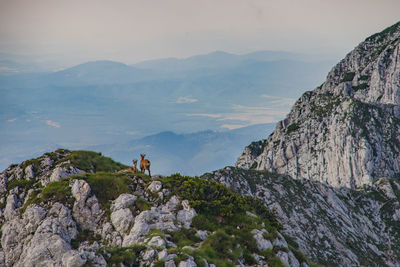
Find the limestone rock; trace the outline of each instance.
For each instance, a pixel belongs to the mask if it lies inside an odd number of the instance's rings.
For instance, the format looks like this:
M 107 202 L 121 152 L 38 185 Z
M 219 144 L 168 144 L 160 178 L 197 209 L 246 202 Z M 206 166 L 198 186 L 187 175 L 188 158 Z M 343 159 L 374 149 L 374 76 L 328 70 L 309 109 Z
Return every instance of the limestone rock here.
M 197 265 L 194 261 L 192 257 L 191 257 L 185 261 L 183 261 L 179 262 L 178 267 L 197 267 Z
M 165 241 L 162 237 L 158 236 L 155 236 L 150 239 L 150 240 L 147 244 L 147 245 L 152 246 L 154 246 L 164 248 L 166 247 L 166 243 Z
M 123 233 L 129 229 L 134 220 L 131 210 L 127 208 L 122 208 L 124 209 L 119 209 L 111 213 L 111 221 L 113 225 L 116 229 L 118 232 Z
M 86 263 L 86 259 L 82 258 L 81 253 L 80 255 L 79 251 L 73 250 L 69 250 L 69 251 L 63 254 L 62 261 L 62 266 L 69 267 L 78 267 L 82 266 Z
M 4 212 L 4 217 L 8 220 L 10 220 L 15 216 L 16 212 L 15 210 L 19 205 L 18 197 L 14 194 L 10 194 L 7 198 L 7 203 Z
M 382 177 L 394 177 L 400 173 L 400 38 L 400 24 L 395 24 L 390 31 L 379 33 L 361 43 L 330 71 L 325 82 L 313 91 L 304 93 L 297 101 L 285 119 L 278 123 L 273 133 L 265 140 L 254 142 L 245 149 L 235 165 L 241 168 L 263 170 L 285 174 L 297 179 L 305 178 L 327 183 L 336 187 L 356 188 L 366 184 L 371 184 L 373 180 Z
M 148 190 L 149 190 L 154 193 L 160 191 L 162 188 L 162 183 L 159 181 L 154 181 L 148 186 Z
M 24 171 L 25 175 L 25 179 L 29 180 L 33 178 L 34 178 L 34 174 L 33 167 L 32 165 L 28 165 L 25 169 Z
M 183 200 L 182 203 L 183 209 L 178 212 L 177 217 L 178 222 L 182 223 L 183 224 L 185 228 L 189 229 L 193 218 L 197 215 L 196 211 L 192 208 L 189 205 L 187 200 Z
M 271 241 L 265 239 L 263 235 L 264 233 L 265 232 L 255 229 L 250 232 L 252 233 L 254 238 L 256 241 L 258 250 L 261 251 L 263 251 L 267 249 L 272 249 L 273 247 Z
M 90 196 L 91 190 L 90 185 L 86 181 L 82 180 L 74 180 L 71 186 L 71 191 L 73 196 L 76 200 L 73 207 L 73 215 L 75 219 L 80 225 L 84 229 L 88 229 L 94 231 L 97 229 L 99 223 L 102 219 L 104 212 L 101 210 L 96 196 Z
M 201 230 L 197 230 L 196 234 L 195 235 L 202 240 L 204 240 L 208 237 L 208 233 L 205 231 Z
M 126 194 L 126 193 L 118 196 L 118 198 L 114 201 L 113 202 L 111 206 L 111 211 L 115 211 L 117 210 L 126 208 L 135 204 L 137 197 L 131 194 Z
M 50 182 L 59 181 L 63 178 L 69 177 L 70 176 L 80 174 L 84 172 L 72 166 L 57 166 L 53 171 L 51 175 L 49 180 Z

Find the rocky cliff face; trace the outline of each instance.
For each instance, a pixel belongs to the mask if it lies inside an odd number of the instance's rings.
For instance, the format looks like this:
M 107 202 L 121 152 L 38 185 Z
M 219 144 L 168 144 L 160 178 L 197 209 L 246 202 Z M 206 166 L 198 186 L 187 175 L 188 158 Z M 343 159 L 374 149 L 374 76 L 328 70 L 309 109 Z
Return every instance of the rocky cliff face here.
M 400 22 L 368 38 L 358 46 L 330 71 L 325 82 L 313 91 L 304 93 L 292 108 L 286 119 L 278 123 L 273 133 L 265 140 L 253 143 L 246 147 L 235 166 L 246 169 L 266 170 L 279 173 L 285 173 L 295 178 L 306 178 L 327 183 L 336 187 L 355 188 L 364 184 L 369 184 L 375 179 L 382 177 L 400 177 Z
M 250 266 L 256 264 L 263 266 L 282 266 L 307 267 L 311 264 L 304 255 L 295 248 L 289 246 L 284 236 L 280 234 L 281 226 L 263 203 L 252 198 L 245 198 L 228 190 L 225 186 L 198 178 L 184 177 L 178 175 L 150 178 L 142 174 L 134 174 L 130 172 L 120 173 L 114 172 L 126 167 L 94 152 L 57 150 L 42 157 L 11 166 L 0 174 L 0 223 L 1 227 L 0 266 L 147 266 Z
M 265 171 L 247 170 L 231 167 L 227 167 L 221 170 L 204 175 L 203 178 L 216 181 L 225 185 L 233 191 L 262 200 L 275 213 L 283 227 L 282 233 L 286 238 L 290 247 L 294 247 L 305 253 L 310 258 L 323 266 L 400 266 L 400 183 L 397 179 L 382 178 L 369 185 L 357 190 L 344 187 L 338 188 L 320 182 L 307 179 L 294 179 L 288 176 L 271 173 Z

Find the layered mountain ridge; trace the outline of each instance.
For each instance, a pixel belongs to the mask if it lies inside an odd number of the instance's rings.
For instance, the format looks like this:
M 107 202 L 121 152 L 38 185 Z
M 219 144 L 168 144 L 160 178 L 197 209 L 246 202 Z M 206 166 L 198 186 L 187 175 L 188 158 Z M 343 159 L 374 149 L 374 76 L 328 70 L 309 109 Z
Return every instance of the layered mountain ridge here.
M 400 22 L 381 32 L 373 35 L 360 44 L 330 71 L 325 82 L 314 90 L 305 93 L 298 99 L 285 119 L 278 123 L 273 133 L 265 140 L 254 142 L 247 147 L 236 162 L 237 167 L 247 169 L 266 170 L 289 175 L 295 178 L 306 178 L 323 182 L 338 187 L 343 186 L 353 188 L 370 183 L 375 179 L 382 177 L 398 177 L 400 173 Z

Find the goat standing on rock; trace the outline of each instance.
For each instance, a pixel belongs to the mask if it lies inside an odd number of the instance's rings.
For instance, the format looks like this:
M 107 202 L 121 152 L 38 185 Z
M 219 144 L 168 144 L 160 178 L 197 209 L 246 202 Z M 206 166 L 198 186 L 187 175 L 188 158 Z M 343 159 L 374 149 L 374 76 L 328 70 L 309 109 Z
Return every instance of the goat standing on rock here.
M 150 161 L 146 159 L 143 158 L 147 155 L 143 154 L 141 154 L 140 169 L 142 173 L 145 173 L 145 170 L 148 170 L 149 175 L 151 178 L 150 169 Z

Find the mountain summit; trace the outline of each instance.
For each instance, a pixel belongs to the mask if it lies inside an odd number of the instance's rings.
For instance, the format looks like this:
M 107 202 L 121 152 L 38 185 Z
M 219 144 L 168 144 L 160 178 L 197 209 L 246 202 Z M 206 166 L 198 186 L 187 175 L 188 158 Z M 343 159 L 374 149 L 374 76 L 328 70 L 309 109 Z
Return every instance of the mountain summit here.
M 380 32 L 369 37 L 351 52 L 330 71 L 325 82 L 314 90 L 306 92 L 300 97 L 284 120 L 278 123 L 273 133 L 265 140 L 254 142 L 246 147 L 235 166 L 246 169 L 268 170 L 274 172 L 288 174 L 295 178 L 306 178 L 327 183 L 336 187 L 347 187 L 354 188 L 371 182 L 381 177 L 397 177 L 400 173 L 400 22 Z

